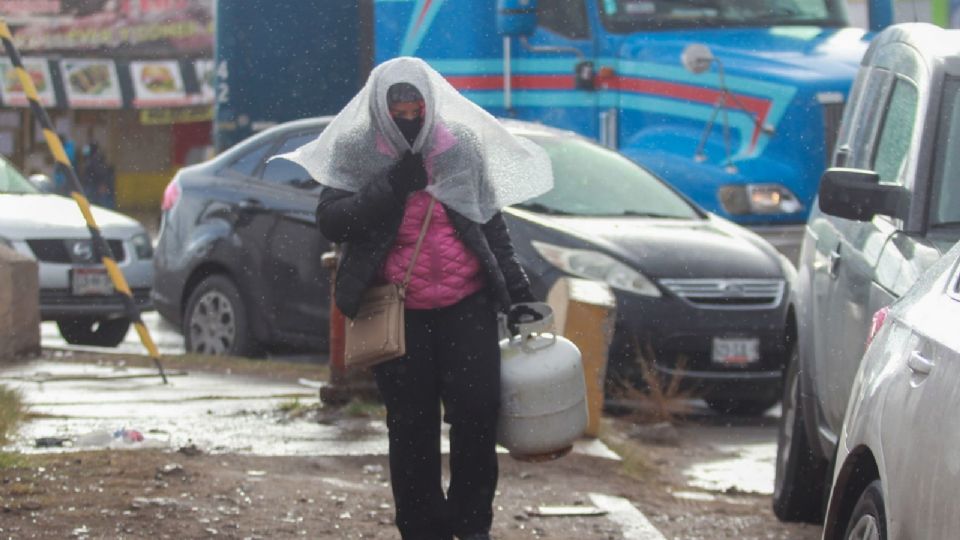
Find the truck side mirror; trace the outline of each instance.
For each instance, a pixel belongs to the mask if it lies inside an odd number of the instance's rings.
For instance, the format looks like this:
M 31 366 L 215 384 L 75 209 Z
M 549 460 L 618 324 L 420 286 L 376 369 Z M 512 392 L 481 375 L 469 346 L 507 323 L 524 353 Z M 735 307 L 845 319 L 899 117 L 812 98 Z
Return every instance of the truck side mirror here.
M 868 221 L 878 214 L 893 217 L 900 217 L 902 207 L 907 201 L 907 193 L 902 187 L 879 184 L 879 174 L 873 171 L 847 168 L 830 168 L 823 174 L 819 188 L 819 204 L 822 211 L 827 214 L 857 221 Z
M 500 35 L 513 37 L 528 36 L 532 35 L 536 29 L 537 23 L 537 0 L 497 0 L 497 30 Z
M 715 59 L 710 48 L 705 45 L 697 43 L 693 43 L 685 47 L 681 55 L 681 62 L 685 69 L 694 74 L 700 74 L 708 70 Z

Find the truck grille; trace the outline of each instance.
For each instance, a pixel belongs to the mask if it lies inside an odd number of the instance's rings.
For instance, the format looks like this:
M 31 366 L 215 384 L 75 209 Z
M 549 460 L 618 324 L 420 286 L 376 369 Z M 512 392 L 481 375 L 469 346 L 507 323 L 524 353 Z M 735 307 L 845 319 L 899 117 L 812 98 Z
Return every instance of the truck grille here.
M 784 280 L 764 279 L 663 279 L 659 282 L 674 294 L 696 307 L 706 309 L 734 309 L 738 310 L 767 309 L 780 305 L 784 294 L 785 284 Z
M 845 105 L 843 101 L 837 102 L 826 102 L 822 104 L 823 110 L 824 136 L 824 142 L 826 166 L 828 167 L 832 165 L 833 155 L 838 137 L 840 125 Z
M 52 239 L 31 239 L 26 241 L 37 260 L 43 262 L 64 264 L 93 262 L 92 258 L 79 256 L 72 252 L 71 248 L 78 240 Z M 107 242 L 117 262 L 122 262 L 125 258 L 125 252 L 122 240 L 108 240 Z M 88 239 L 83 241 L 89 243 Z

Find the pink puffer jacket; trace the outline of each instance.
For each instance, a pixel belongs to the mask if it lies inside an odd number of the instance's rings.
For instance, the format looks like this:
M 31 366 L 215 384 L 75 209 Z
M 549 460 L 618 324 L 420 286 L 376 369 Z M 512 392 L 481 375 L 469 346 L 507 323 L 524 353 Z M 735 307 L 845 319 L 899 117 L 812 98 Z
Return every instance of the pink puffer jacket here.
M 435 204 L 433 215 L 416 261 L 406 293 L 405 306 L 410 309 L 435 309 L 452 305 L 481 289 L 484 284 L 479 260 L 463 243 L 448 218 L 442 204 Z M 388 254 L 384 266 L 382 277 L 389 282 L 400 284 L 410 263 L 431 196 L 423 190 L 413 194 L 408 198 L 404 215 L 394 246 Z
M 462 242 L 441 204 L 435 204 L 432 218 L 416 261 L 406 293 L 405 306 L 409 309 L 435 309 L 450 306 L 483 288 L 484 284 L 480 261 Z M 418 191 L 409 196 L 406 203 L 403 219 L 394 244 L 386 258 L 381 275 L 386 282 L 401 283 L 412 257 L 431 197 L 426 191 Z M 434 132 L 437 140 L 432 153 L 425 158 L 425 168 L 430 178 L 434 157 L 457 142 L 449 131 L 438 125 Z M 392 153 L 390 147 L 378 140 L 378 148 L 381 152 Z

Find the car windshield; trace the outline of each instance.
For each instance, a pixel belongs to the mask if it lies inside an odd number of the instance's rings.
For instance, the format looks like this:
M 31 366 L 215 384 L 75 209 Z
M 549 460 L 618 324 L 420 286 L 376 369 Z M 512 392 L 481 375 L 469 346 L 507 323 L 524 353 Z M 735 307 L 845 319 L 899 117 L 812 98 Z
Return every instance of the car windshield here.
M 836 0 L 600 0 L 601 12 L 605 27 L 614 32 L 625 33 L 664 28 L 688 28 L 746 26 L 804 25 L 829 26 L 846 26 L 847 18 L 843 3 Z
M 29 194 L 38 193 L 38 190 L 25 178 L 20 173 L 17 169 L 4 159 L 0 158 L 0 193 Z
M 960 155 L 957 151 L 957 147 L 960 142 L 960 78 L 952 78 L 947 80 L 942 101 L 944 109 L 940 117 L 948 120 L 941 124 L 937 147 L 939 155 L 937 159 L 934 192 L 930 223 L 932 226 L 955 225 L 960 224 Z
M 620 154 L 576 137 L 525 134 L 524 136 L 544 148 L 551 158 L 554 174 L 555 186 L 551 191 L 520 206 L 531 211 L 561 215 L 596 216 L 625 216 L 658 217 L 678 219 L 695 219 L 701 217 L 698 211 L 659 179 Z

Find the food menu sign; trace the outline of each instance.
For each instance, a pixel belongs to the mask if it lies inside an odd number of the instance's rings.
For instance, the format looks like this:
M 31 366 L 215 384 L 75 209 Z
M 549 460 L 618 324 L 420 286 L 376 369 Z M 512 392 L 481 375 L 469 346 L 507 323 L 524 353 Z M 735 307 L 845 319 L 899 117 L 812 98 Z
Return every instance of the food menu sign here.
M 23 58 L 24 68 L 30 76 L 36 89 L 43 106 L 55 106 L 55 97 L 49 65 L 46 59 L 38 58 Z M 2 84 L 2 99 L 4 105 L 21 107 L 30 106 L 19 77 L 11 62 L 4 57 L 0 62 L 0 84 Z
M 115 65 L 111 60 L 89 59 L 63 59 L 60 64 L 66 94 L 70 106 L 81 108 L 120 108 L 122 104 L 122 97 Z
M 142 108 L 186 105 L 192 102 L 185 92 L 183 81 L 178 61 L 136 61 L 131 63 L 130 68 L 135 94 L 133 102 L 135 107 Z

